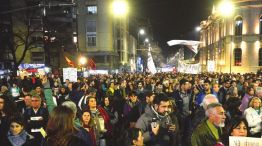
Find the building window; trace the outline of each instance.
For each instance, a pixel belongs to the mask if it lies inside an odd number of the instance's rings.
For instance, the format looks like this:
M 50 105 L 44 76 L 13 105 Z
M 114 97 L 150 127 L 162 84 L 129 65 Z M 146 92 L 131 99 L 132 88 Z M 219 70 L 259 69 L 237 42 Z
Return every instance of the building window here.
M 95 5 L 89 5 L 91 6 L 87 6 L 87 13 L 92 15 L 93 14 L 97 14 L 97 6 Z
M 241 48 L 238 48 L 234 49 L 234 65 L 237 66 L 241 66 L 242 56 L 242 52 Z
M 96 46 L 96 36 L 87 36 L 87 45 L 92 47 Z
M 31 52 L 31 59 L 32 63 L 44 63 L 44 60 L 45 56 L 44 52 Z
M 262 66 L 262 48 L 260 48 L 259 51 L 259 60 L 258 58 L 259 62 L 259 66 Z
M 87 40 L 86 40 L 87 42 L 87 46 L 92 46 L 92 47 L 96 46 L 96 21 L 87 21 L 86 26 L 86 34 L 87 38 L 86 36 Z
M 259 32 L 261 36 L 262 34 L 262 16 L 260 16 L 259 23 L 259 27 L 260 27 L 259 31 L 261 32 Z
M 235 20 L 235 35 L 242 35 L 242 31 L 243 23 L 242 17 L 238 16 Z

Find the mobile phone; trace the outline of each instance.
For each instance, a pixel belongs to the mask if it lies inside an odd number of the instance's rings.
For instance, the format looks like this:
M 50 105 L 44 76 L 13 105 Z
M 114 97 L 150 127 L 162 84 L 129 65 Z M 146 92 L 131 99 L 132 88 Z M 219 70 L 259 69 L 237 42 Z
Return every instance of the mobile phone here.
M 153 128 L 156 128 L 157 126 L 157 119 L 155 118 L 153 118 L 151 124 Z

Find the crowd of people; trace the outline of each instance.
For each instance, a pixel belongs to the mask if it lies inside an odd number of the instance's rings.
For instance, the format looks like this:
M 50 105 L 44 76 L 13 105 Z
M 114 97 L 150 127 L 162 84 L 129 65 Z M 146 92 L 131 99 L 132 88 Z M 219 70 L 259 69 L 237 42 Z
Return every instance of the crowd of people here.
M 61 76 L 50 74 L 42 76 L 9 76 L 0 80 L 0 145 L 5 146 L 124 146 L 227 146 L 229 145 L 229 136 L 256 137 L 261 139 L 262 123 L 262 75 L 259 71 L 258 73 L 238 74 L 214 73 L 189 74 L 177 73 L 157 73 L 153 75 L 145 73 L 129 73 L 101 75 L 94 75 L 87 77 L 78 77 L 77 82 L 72 82 L 68 79 L 64 80 Z

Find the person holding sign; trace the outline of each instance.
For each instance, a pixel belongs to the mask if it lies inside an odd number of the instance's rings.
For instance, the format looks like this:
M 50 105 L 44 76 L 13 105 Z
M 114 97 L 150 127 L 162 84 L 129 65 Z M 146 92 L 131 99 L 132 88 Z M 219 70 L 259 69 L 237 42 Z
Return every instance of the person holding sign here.
M 252 137 L 261 137 L 262 123 L 262 108 L 261 99 L 257 97 L 253 97 L 250 102 L 249 104 L 249 108 L 245 110 L 244 114 L 247 120 L 248 124 L 249 127 L 251 128 L 250 131 Z
M 229 145 L 229 136 L 242 137 L 246 137 L 250 135 L 250 134 L 247 121 L 246 119 L 238 116 L 233 118 L 232 118 L 228 124 L 226 126 L 225 131 L 226 129 L 226 133 L 227 134 L 223 135 L 223 143 L 227 146 Z

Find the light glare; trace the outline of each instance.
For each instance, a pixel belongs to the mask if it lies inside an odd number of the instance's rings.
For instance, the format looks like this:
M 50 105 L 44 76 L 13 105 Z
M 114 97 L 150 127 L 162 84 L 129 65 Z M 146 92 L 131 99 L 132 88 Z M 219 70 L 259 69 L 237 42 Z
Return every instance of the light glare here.
M 233 3 L 227 0 L 225 0 L 219 5 L 218 9 L 220 14 L 224 16 L 228 16 L 232 14 L 233 13 L 234 5 L 232 4 Z
M 113 11 L 113 14 L 117 16 L 125 16 L 128 12 L 128 5 L 126 1 L 122 0 L 115 0 L 113 3 L 112 7 Z

